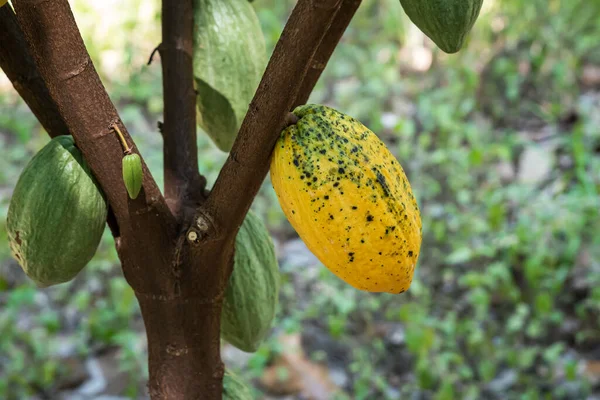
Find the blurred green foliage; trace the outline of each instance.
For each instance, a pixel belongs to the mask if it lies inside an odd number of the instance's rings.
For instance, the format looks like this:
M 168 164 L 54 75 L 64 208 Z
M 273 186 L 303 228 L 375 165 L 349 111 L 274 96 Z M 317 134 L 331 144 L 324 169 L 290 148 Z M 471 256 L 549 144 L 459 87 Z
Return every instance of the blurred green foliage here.
M 397 0 L 365 0 L 315 89 L 310 102 L 325 103 L 361 120 L 384 139 L 405 168 L 422 209 L 424 241 L 415 279 L 408 293 L 398 296 L 358 292 L 321 267 L 316 275 L 307 269 L 282 264 L 281 310 L 271 339 L 249 359 L 242 373 L 247 379 L 260 377 L 272 358 L 283 350 L 277 340 L 280 334 L 318 332 L 328 344 L 311 350 L 311 358 L 344 371 L 348 378 L 336 399 L 584 399 L 594 391 L 584 367 L 600 355 L 600 84 L 586 79 L 585 68 L 600 70 L 600 2 L 577 0 L 487 0 L 465 48 L 452 57 L 437 50 L 410 25 Z M 18 399 L 41 393 L 51 397 L 59 381 L 71 373 L 60 360 L 59 344 L 67 338 L 80 358 L 110 345 L 120 347 L 120 366 L 132 379 L 124 395 L 139 396 L 139 383 L 147 374 L 141 321 L 134 295 L 122 276 L 108 231 L 94 260 L 73 283 L 39 291 L 20 276 L 9 256 L 5 230 L 0 229 L 0 398 Z M 163 113 L 159 59 L 147 67 L 147 58 L 160 40 L 160 9 L 158 1 L 125 0 L 119 3 L 119 13 L 114 13 L 115 1 L 93 3 L 73 0 L 74 12 L 93 60 L 157 181 L 162 184 L 161 140 L 155 125 Z M 4 223 L 10 193 L 24 164 L 47 140 L 45 134 L 4 77 L 0 76 L 0 127 L 0 226 Z M 271 52 L 294 2 L 290 0 L 255 0 L 254 4 Z M 280 241 L 294 237 L 267 179 L 253 206 Z M 199 167 L 212 183 L 226 157 L 203 135 L 199 135 Z

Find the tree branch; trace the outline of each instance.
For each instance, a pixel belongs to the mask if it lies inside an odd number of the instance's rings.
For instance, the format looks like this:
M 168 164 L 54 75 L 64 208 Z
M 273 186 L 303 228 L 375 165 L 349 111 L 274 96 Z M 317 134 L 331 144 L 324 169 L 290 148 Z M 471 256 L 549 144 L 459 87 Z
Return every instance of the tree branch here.
M 196 99 L 193 82 L 193 0 L 174 1 L 162 0 L 162 42 L 158 49 L 161 55 L 163 74 L 164 120 L 163 130 L 164 146 L 164 169 L 165 197 L 176 216 L 181 214 L 183 203 L 191 202 L 191 209 L 195 208 L 193 203 L 203 198 L 206 180 L 199 175 L 198 168 L 196 133 Z
M 306 104 L 313 89 L 325 68 L 330 58 L 342 37 L 346 29 L 363 0 L 344 0 L 341 7 L 319 46 L 319 47 L 312 60 L 311 65 L 305 76 L 296 99 L 292 108 L 293 109 L 300 105 Z
M 148 169 L 144 163 L 143 190 L 135 201 L 129 199 L 122 179 L 121 162 L 123 155 L 120 143 L 111 126 L 118 123 L 128 143 L 137 151 L 103 86 L 84 45 L 67 0 L 14 0 L 14 5 L 17 17 L 41 76 L 46 83 L 49 92 L 75 141 L 104 191 L 116 218 L 120 236 L 116 242 L 123 264 L 125 277 L 136 292 L 154 293 L 172 290 L 168 285 L 170 281 L 163 276 L 169 273 L 146 268 L 143 273 L 138 272 L 140 267 L 155 266 L 169 256 L 168 247 L 175 236 L 176 223 Z
M 59 112 L 55 103 L 51 98 L 45 83 L 39 73 L 29 50 L 23 33 L 18 23 L 13 9 L 8 5 L 0 7 L 0 67 L 5 73 L 19 94 L 51 137 L 68 134 L 68 129 L 66 124 Z
M 206 211 L 214 218 L 216 225 L 226 232 L 237 230 L 241 223 L 269 169 L 271 154 L 278 136 L 284 127 L 287 114 L 293 107 L 295 100 L 312 59 L 323 38 L 339 9 L 350 7 L 350 1 L 330 0 L 299 0 L 288 20 L 248 110 L 228 159 L 222 169 L 205 206 Z
M 68 128 L 54 101 L 51 97 L 45 82 L 40 75 L 28 47 L 27 42 L 17 20 L 13 10 L 8 4 L 0 8 L 0 68 L 4 71 L 16 90 L 29 107 L 50 137 L 69 134 Z M 118 226 L 112 210 L 109 209 L 107 222 L 114 237 L 120 236 Z

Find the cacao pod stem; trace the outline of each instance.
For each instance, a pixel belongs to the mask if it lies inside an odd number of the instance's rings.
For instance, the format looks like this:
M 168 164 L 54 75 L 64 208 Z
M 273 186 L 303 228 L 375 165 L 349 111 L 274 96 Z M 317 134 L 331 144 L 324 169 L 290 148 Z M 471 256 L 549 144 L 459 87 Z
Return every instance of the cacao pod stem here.
M 131 153 L 131 149 L 128 145 L 122 133 L 117 125 L 113 125 L 113 128 L 117 133 L 121 142 L 125 154 L 129 154 Z
M 122 160 L 122 168 L 123 180 L 130 199 L 136 199 L 142 187 L 143 175 L 143 170 L 140 156 L 132 152 L 131 148 L 128 145 L 122 133 L 116 124 L 112 126 L 117 133 L 121 142 L 125 155 Z

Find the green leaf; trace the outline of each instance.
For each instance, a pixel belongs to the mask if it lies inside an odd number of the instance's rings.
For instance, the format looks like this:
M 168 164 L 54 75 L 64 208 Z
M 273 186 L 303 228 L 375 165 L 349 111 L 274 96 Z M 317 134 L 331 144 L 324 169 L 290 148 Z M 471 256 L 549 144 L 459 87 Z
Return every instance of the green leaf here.
M 245 0 L 194 0 L 194 72 L 197 95 L 198 124 L 222 151 L 230 150 L 257 87 L 266 64 L 266 53 L 264 37 L 257 17 L 252 6 Z

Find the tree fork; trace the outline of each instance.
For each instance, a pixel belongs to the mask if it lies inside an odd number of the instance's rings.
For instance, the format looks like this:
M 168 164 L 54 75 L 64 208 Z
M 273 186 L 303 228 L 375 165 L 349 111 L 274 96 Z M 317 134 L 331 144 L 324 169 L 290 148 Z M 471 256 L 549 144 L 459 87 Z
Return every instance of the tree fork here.
M 150 379 L 148 386 L 153 399 L 221 399 L 223 368 L 219 353 L 221 304 L 225 287 L 232 268 L 235 235 L 267 172 L 272 148 L 296 101 L 308 96 L 318 77 L 307 73 L 315 58 L 324 67 L 361 0 L 299 0 L 286 25 L 250 107 L 232 151 L 207 202 L 201 205 L 192 223 L 180 212 L 181 208 L 202 200 L 197 193 L 203 182 L 197 170 L 197 155 L 184 155 L 182 165 L 175 163 L 178 147 L 193 140 L 195 153 L 195 124 L 191 130 L 195 98 L 189 94 L 191 59 L 184 42 L 190 33 L 189 20 L 177 28 L 163 25 L 163 79 L 171 79 L 170 84 L 165 83 L 165 120 L 176 121 L 165 131 L 165 181 L 175 177 L 167 191 L 170 210 L 146 167 L 143 191 L 135 201 L 129 201 L 120 174 L 121 145 L 110 127 L 116 123 L 120 125 L 128 143 L 132 143 L 93 67 L 66 0 L 14 0 L 17 16 L 34 60 L 52 101 L 107 195 L 114 217 L 109 218 L 116 227 L 113 232 L 126 279 L 133 288 L 140 304 L 148 338 Z M 179 22 L 183 10 L 188 10 L 191 1 L 185 0 L 183 5 L 165 0 L 162 18 Z M 187 100 L 179 113 L 167 105 L 177 93 Z M 185 76 L 183 83 L 173 86 L 173 78 L 179 74 Z M 183 191 L 178 186 L 178 179 L 189 185 Z M 42 98 L 42 90 L 35 87 L 36 98 Z M 177 116 L 186 115 L 185 121 L 177 122 Z M 337 16 L 338 11 L 348 13 L 344 18 Z

